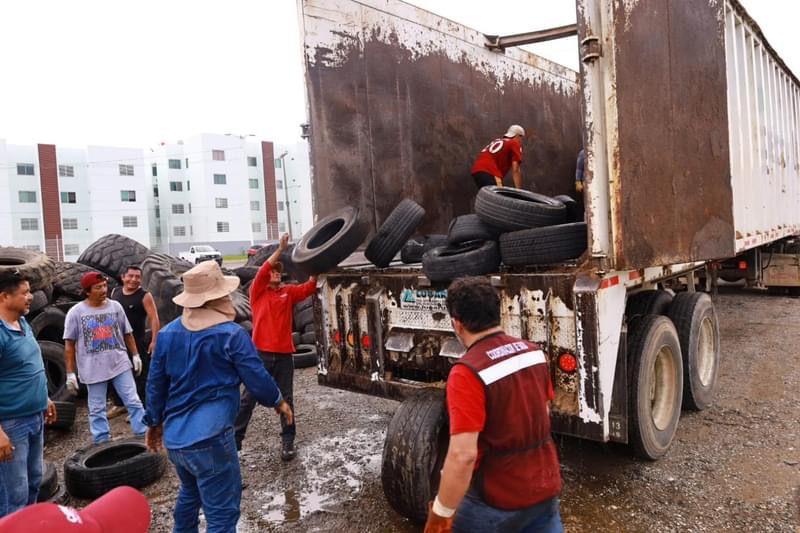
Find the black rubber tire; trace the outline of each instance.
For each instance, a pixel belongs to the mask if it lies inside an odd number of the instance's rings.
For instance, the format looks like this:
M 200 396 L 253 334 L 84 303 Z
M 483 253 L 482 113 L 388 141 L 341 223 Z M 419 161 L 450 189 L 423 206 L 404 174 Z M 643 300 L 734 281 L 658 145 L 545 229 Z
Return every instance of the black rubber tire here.
M 302 333 L 298 331 L 294 331 L 292 334 L 292 341 L 295 346 L 302 344 Z
M 149 249 L 137 241 L 126 236 L 115 234 L 109 234 L 100 238 L 86 248 L 78 258 L 77 262 L 94 268 L 112 277 L 120 279 L 128 265 L 140 265 L 150 253 Z
M 47 306 L 48 306 L 50 302 L 50 298 L 45 290 L 38 290 L 32 293 L 33 299 L 30 306 L 28 314 L 26 315 L 26 319 L 31 319 Z
M 629 441 L 636 455 L 647 460 L 656 460 L 665 455 L 669 448 L 676 432 L 681 410 L 683 383 L 683 375 L 681 349 L 677 331 L 669 318 L 658 315 L 645 315 L 633 323 L 628 335 L 628 374 L 629 386 L 628 409 L 630 424 Z M 660 348 L 665 348 L 664 364 L 659 364 L 659 371 L 655 369 Z M 660 385 L 653 386 L 653 380 L 660 376 L 664 377 Z M 657 404 L 656 415 L 661 422 L 654 421 L 653 404 Z M 651 389 L 655 395 L 655 400 L 650 400 Z
M 52 503 L 60 505 L 66 505 L 69 501 L 69 496 L 67 492 L 66 488 L 64 484 L 58 484 L 55 492 L 52 497 L 45 501 L 48 503 Z
M 511 266 L 537 265 L 558 263 L 577 258 L 586 250 L 588 242 L 587 227 L 584 222 L 571 223 L 504 233 L 500 238 L 500 254 L 504 264 Z
M 253 328 L 252 322 L 250 320 L 247 320 L 239 322 L 239 324 L 248 334 L 248 335 L 252 336 L 252 332 Z
M 183 309 L 171 300 L 183 290 L 183 284 L 179 276 L 194 266 L 191 262 L 175 258 L 165 254 L 154 253 L 147 256 L 142 263 L 142 288 L 150 292 L 154 300 L 161 324 L 165 325 L 179 316 Z
M 76 300 L 82 300 L 85 296 L 83 290 L 80 286 L 80 280 L 83 275 L 88 272 L 97 271 L 95 268 L 78 263 L 62 262 L 56 262 L 54 266 L 54 294 L 56 297 L 63 296 Z M 118 280 L 109 277 L 108 282 L 108 293 L 110 294 L 113 289 L 119 286 Z
M 478 241 L 497 240 L 501 232 L 496 228 L 490 226 L 484 222 L 475 214 L 469 214 L 456 217 L 451 222 L 448 231 L 447 240 L 448 244 L 458 244 L 471 241 Z
M 10 247 L 0 247 L 0 273 L 7 271 L 17 271 L 29 281 L 31 291 L 35 291 L 43 289 L 52 284 L 54 273 L 54 263 L 48 256 L 40 252 L 20 248 Z
M 425 252 L 437 247 L 445 246 L 448 244 L 447 239 L 447 235 L 437 234 L 429 234 L 431 235 L 418 236 L 408 240 L 401 250 L 401 261 L 405 264 L 413 264 L 420 263 Z
M 308 307 L 298 310 L 294 315 L 294 319 L 293 326 L 296 331 L 302 331 L 304 327 L 309 324 L 313 324 L 314 318 L 314 312 L 313 307 Z
M 70 401 L 54 401 L 57 415 L 56 421 L 50 424 L 46 424 L 46 428 L 61 430 L 71 430 L 74 424 L 76 412 L 76 407 L 74 403 Z
M 311 275 L 330 271 L 354 252 L 364 240 L 367 234 L 367 226 L 360 220 L 358 208 L 347 207 L 322 219 L 309 230 L 293 250 L 292 259 L 297 268 Z
M 487 186 L 481 188 L 477 195 L 475 203 L 475 213 L 488 225 L 507 231 L 516 231 L 531 228 L 562 224 L 566 221 L 567 213 L 565 204 L 547 196 L 519 189 L 509 187 Z
M 701 292 L 683 292 L 675 295 L 669 310 L 669 316 L 676 328 L 680 342 L 683 359 L 683 406 L 687 409 L 699 411 L 709 407 L 713 401 L 719 374 L 720 352 L 719 326 L 715 308 L 709 295 Z M 698 356 L 702 341 L 706 348 L 711 348 L 711 352 Z M 706 365 L 700 365 L 705 360 Z M 711 343 L 710 347 L 705 343 Z
M 235 291 L 230 294 L 236 314 L 234 321 L 238 323 L 251 320 L 252 314 L 249 298 L 249 296 L 240 291 Z
M 366 247 L 364 254 L 366 258 L 379 268 L 387 267 L 425 217 L 425 210 L 417 203 L 409 199 L 404 199 L 396 206 L 381 225 Z
M 149 485 L 163 476 L 166 466 L 166 459 L 164 455 L 148 452 L 142 439 L 127 439 L 103 443 L 87 448 L 79 449 L 67 458 L 64 465 L 65 484 L 70 495 L 80 498 L 94 499 L 119 486 L 127 485 L 138 489 Z
M 500 257 L 497 242 L 493 241 L 463 243 L 459 245 L 439 247 L 425 253 L 423 257 L 423 270 L 427 277 L 433 282 L 449 281 L 461 277 L 482 275 L 497 272 L 500 264 Z
M 63 336 L 66 313 L 59 308 L 51 305 L 43 309 L 37 316 L 32 319 L 30 323 L 34 336 L 40 341 L 44 340 L 63 344 Z
M 316 345 L 316 333 L 312 331 L 313 332 L 308 332 L 300 334 L 300 344 L 305 344 Z
M 313 305 L 313 296 L 310 296 L 298 302 L 294 306 L 294 311 L 297 312 L 307 308 L 311 308 Z
M 318 357 L 316 345 L 303 344 L 295 345 L 295 352 L 293 355 L 294 368 L 305 368 L 314 366 L 318 364 Z
M 234 275 L 238 276 L 240 280 L 240 286 L 243 286 L 249 282 L 254 279 L 260 267 L 254 266 L 243 266 L 233 270 Z
M 566 221 L 569 222 L 581 222 L 585 220 L 585 212 L 579 203 L 571 197 L 567 195 L 560 195 L 553 197 L 553 199 L 561 202 L 565 205 L 567 214 Z
M 37 498 L 37 502 L 44 502 L 54 497 L 57 493 L 59 488 L 57 469 L 55 464 L 45 460 L 43 470 L 43 476 L 41 481 Z
M 628 297 L 626 304 L 626 319 L 630 322 L 639 318 L 645 315 L 667 315 L 673 300 L 673 296 L 670 292 L 663 290 L 645 290 L 634 294 Z
M 292 260 L 292 253 L 296 243 L 289 243 L 287 249 L 279 255 L 279 260 L 283 266 L 283 279 L 298 281 L 302 282 L 308 280 L 308 275 L 298 269 Z M 258 250 L 256 254 L 247 259 L 245 267 L 260 267 L 274 252 L 278 247 L 278 242 L 267 245 Z
M 48 393 L 49 397 L 53 397 L 60 396 L 65 387 L 66 381 L 66 367 L 64 353 L 64 346 L 55 342 L 39 340 L 38 343 L 41 351 L 47 379 Z
M 384 493 L 391 507 L 400 514 L 419 524 L 423 524 L 427 518 L 428 504 L 435 496 L 439 485 L 440 473 L 447 451 L 449 439 L 448 430 L 449 424 L 443 391 L 436 389 L 423 389 L 405 400 L 396 411 L 388 427 L 383 452 L 381 478 Z

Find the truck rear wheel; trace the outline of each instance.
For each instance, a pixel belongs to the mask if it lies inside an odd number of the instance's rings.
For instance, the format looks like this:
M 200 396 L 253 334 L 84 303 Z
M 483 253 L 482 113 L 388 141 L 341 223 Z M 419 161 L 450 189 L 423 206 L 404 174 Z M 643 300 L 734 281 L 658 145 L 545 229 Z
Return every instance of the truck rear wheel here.
M 655 315 L 646 315 L 634 322 L 628 339 L 629 371 L 628 379 L 630 388 L 629 401 L 630 431 L 629 440 L 637 456 L 650 460 L 656 460 L 663 456 L 669 448 L 676 431 L 681 409 L 683 382 L 683 373 L 681 349 L 677 331 L 669 318 Z
M 697 292 L 676 294 L 670 309 L 669 314 L 678 332 L 683 358 L 683 406 L 693 410 L 703 410 L 712 403 L 718 376 L 720 351 L 719 328 L 716 313 L 709 294 Z
M 448 420 L 443 391 L 436 389 L 425 389 L 405 400 L 398 409 L 389 425 L 384 446 L 381 477 L 384 493 L 392 508 L 400 514 L 420 524 L 426 521 L 428 502 L 432 501 L 437 491 L 449 441 Z

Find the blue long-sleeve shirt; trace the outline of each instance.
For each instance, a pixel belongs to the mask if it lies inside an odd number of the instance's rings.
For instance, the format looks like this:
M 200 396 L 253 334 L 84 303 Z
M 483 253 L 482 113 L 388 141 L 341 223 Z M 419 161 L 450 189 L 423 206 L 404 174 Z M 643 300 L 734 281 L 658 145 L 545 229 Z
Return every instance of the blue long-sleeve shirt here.
M 164 445 L 169 449 L 180 449 L 217 435 L 232 427 L 239 408 L 239 387 L 242 381 L 259 403 L 269 406 L 277 406 L 283 398 L 273 379 L 265 369 L 249 336 L 238 324 L 227 322 L 199 331 L 191 331 L 185 328 L 178 317 L 158 333 L 156 348 L 151 361 L 147 383 L 147 407 L 144 421 L 149 426 L 164 425 Z

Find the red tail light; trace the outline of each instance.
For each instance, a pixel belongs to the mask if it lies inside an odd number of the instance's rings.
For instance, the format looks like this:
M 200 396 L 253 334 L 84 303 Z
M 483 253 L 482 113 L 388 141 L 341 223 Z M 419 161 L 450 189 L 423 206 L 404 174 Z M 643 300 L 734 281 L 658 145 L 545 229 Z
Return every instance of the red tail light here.
M 335 344 L 340 344 L 342 339 L 341 334 L 338 330 L 334 330 L 331 335 L 332 343 Z
M 741 270 L 746 270 L 747 268 L 747 262 L 745 261 L 739 261 L 738 268 Z
M 562 353 L 558 358 L 558 366 L 561 371 L 567 373 L 571 373 L 576 371 L 577 367 L 577 359 L 573 354 L 569 353 Z
M 346 340 L 348 345 L 352 347 L 356 346 L 355 345 L 355 338 L 353 333 L 352 330 L 347 333 Z
M 366 351 L 370 350 L 371 348 L 371 339 L 368 334 L 363 334 L 361 338 L 361 342 L 362 348 Z

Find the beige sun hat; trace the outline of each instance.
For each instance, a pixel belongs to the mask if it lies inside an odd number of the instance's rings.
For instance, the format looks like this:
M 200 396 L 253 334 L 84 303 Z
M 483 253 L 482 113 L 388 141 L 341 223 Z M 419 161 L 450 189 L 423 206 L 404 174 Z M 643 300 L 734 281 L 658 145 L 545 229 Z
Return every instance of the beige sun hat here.
M 239 277 L 233 276 L 224 276 L 216 261 L 204 261 L 183 274 L 184 291 L 173 298 L 174 303 L 186 308 L 194 308 L 201 307 L 206 302 L 220 298 L 229 294 L 236 290 L 240 283 Z

